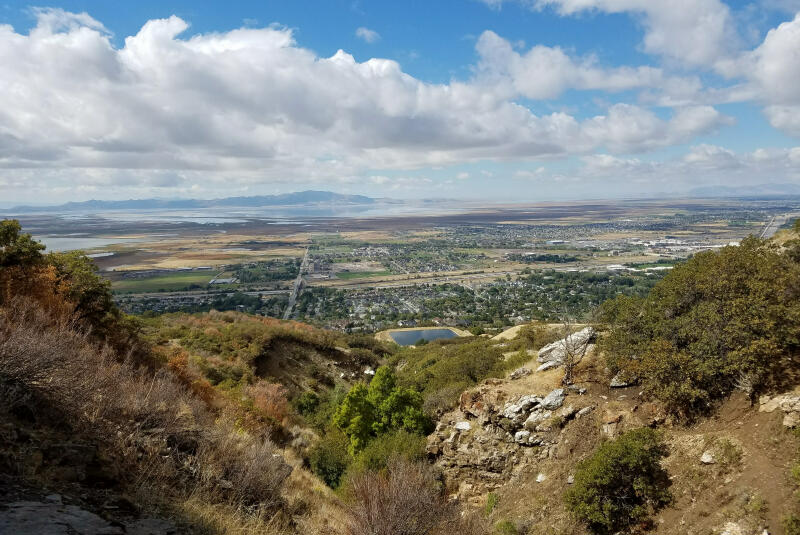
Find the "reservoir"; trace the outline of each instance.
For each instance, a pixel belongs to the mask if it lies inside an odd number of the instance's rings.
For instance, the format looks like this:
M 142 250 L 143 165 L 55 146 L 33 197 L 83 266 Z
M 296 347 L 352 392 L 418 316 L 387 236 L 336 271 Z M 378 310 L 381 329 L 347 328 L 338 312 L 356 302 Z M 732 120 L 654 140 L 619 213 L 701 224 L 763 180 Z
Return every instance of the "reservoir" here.
M 456 337 L 458 335 L 451 329 L 441 328 L 443 329 L 421 329 L 402 331 L 398 331 L 389 333 L 392 339 L 401 346 L 414 345 L 422 339 L 430 341 L 441 339 L 447 339 Z

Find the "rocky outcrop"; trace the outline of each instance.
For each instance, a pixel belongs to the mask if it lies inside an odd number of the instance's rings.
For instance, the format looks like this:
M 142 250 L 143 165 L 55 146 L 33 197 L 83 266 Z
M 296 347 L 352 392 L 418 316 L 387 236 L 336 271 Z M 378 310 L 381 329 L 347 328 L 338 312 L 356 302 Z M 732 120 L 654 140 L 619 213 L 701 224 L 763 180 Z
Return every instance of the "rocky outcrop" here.
M 427 452 L 442 470 L 448 483 L 459 482 L 455 493 L 464 498 L 476 496 L 500 487 L 537 462 L 553 456 L 563 427 L 579 414 L 586 415 L 591 411 L 591 406 L 574 406 L 566 403 L 568 390 L 558 388 L 544 395 L 534 393 L 510 396 L 500 386 L 504 381 L 490 380 L 475 389 L 462 394 L 458 410 L 439 423 L 435 431 L 428 439 Z
M 59 495 L 52 495 L 56 498 L 45 501 L 22 501 L 2 505 L 0 512 L 0 533 L 20 535 L 133 535 L 175 535 L 178 531 L 172 523 L 162 519 L 146 518 L 121 522 L 108 520 L 77 505 L 62 504 Z
M 779 411 L 783 413 L 783 425 L 790 428 L 794 428 L 800 425 L 800 392 L 795 391 L 774 396 L 761 396 L 759 400 L 759 411 L 769 413 Z
M 560 340 L 556 341 L 541 348 L 538 353 L 538 362 L 545 364 L 550 364 L 551 367 L 562 364 L 568 351 L 578 352 L 582 352 L 588 349 L 589 344 L 596 338 L 596 331 L 591 327 L 587 327 L 579 331 L 574 333 Z M 540 370 L 544 367 L 545 366 L 540 366 Z

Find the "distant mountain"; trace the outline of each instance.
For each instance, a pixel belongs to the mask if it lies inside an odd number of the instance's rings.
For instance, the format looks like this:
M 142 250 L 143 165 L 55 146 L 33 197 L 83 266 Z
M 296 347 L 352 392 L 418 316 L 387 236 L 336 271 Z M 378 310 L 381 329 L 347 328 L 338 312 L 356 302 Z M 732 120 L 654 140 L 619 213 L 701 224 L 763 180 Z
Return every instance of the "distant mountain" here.
M 9 210 L 14 212 L 71 211 L 114 210 L 147 210 L 170 209 L 194 209 L 223 207 L 227 208 L 242 207 L 294 206 L 301 205 L 360 205 L 376 203 L 375 199 L 360 195 L 348 195 L 325 191 L 306 191 L 275 195 L 236 197 L 206 200 L 196 199 L 176 199 L 172 200 L 156 199 L 147 199 L 112 201 L 92 200 L 81 202 L 72 202 L 55 206 L 18 206 Z
M 738 186 L 738 187 L 719 185 L 698 187 L 689 191 L 690 195 L 696 197 L 767 197 L 796 196 L 800 195 L 800 184 L 780 183 L 778 184 L 764 184 L 749 186 Z

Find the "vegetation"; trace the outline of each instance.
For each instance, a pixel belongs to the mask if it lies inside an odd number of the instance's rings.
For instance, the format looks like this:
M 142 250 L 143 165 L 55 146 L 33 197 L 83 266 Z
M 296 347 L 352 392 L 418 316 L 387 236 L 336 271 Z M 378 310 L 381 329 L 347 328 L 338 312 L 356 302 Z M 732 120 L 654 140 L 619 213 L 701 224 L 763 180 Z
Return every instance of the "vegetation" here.
M 800 265 L 774 245 L 754 238 L 748 238 L 738 247 L 726 247 L 718 252 L 701 253 L 674 270 L 644 298 L 620 297 L 604 304 L 603 310 L 610 331 L 603 343 L 612 373 L 620 372 L 628 378 L 641 380 L 647 393 L 663 401 L 669 410 L 677 414 L 690 415 L 709 410 L 712 404 L 738 387 L 750 394 L 792 379 L 793 361 L 800 339 Z
M 661 466 L 661 461 L 667 454 L 667 450 L 658 433 L 647 427 L 626 432 L 617 439 L 603 443 L 590 457 L 578 465 L 573 486 L 565 493 L 565 501 L 570 511 L 589 526 L 592 531 L 601 535 L 616 533 L 644 520 L 656 510 L 670 502 L 669 476 Z

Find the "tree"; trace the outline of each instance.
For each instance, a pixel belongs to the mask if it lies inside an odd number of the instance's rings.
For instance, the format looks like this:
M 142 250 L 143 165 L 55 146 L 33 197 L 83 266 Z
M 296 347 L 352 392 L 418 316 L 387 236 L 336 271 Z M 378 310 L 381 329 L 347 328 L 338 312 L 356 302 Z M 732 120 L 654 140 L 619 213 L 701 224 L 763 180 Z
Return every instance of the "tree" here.
M 665 402 L 667 410 L 678 415 L 689 416 L 709 410 L 713 402 L 727 395 L 739 385 L 746 385 L 750 394 L 792 379 L 791 371 L 796 366 L 792 356 L 800 346 L 800 264 L 781 252 L 775 244 L 752 237 L 742 241 L 739 247 L 726 247 L 716 252 L 702 252 L 676 268 L 660 282 L 642 299 L 622 297 L 603 303 L 602 315 L 609 328 L 602 342 L 608 366 L 613 373 L 621 372 L 627 377 L 640 379 L 646 393 Z
M 562 337 L 560 344 L 563 350 L 563 355 L 562 362 L 564 370 L 564 376 L 561 383 L 566 386 L 573 384 L 574 371 L 577 366 L 583 359 L 588 351 L 589 341 L 580 339 L 575 335 L 577 331 L 574 324 L 574 320 L 568 315 L 564 313 L 562 321 Z
M 349 448 L 351 455 L 355 455 L 363 449 L 371 438 L 374 428 L 375 408 L 368 399 L 369 391 L 367 386 L 361 382 L 351 388 L 339 406 L 333 418 L 333 423 L 344 432 L 350 441 Z
M 16 220 L 4 220 L 0 222 L 0 268 L 4 268 L 18 266 L 27 266 L 41 262 L 42 258 L 41 252 L 45 249 L 44 245 L 34 240 L 30 234 L 22 234 L 20 222 Z
M 668 453 L 659 433 L 649 428 L 640 428 L 625 433 L 615 440 L 603 443 L 590 457 L 578 464 L 574 482 L 565 495 L 565 501 L 568 508 L 576 517 L 587 524 L 593 532 L 602 535 L 615 533 L 644 520 L 654 512 L 671 501 L 669 476 L 661 465 L 661 461 Z

